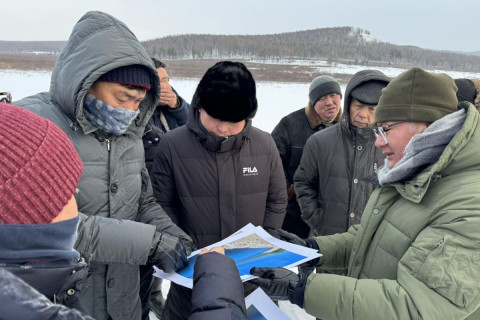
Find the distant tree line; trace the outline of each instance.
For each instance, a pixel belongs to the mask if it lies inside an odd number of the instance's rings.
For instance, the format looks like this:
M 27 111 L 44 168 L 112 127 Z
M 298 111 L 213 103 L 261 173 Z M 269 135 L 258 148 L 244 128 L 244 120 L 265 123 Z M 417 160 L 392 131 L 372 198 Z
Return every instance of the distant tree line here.
M 67 41 L 0 41 L 0 53 L 38 53 L 59 54 L 65 45 Z
M 337 27 L 285 33 L 265 35 L 224 35 L 190 34 L 165 37 L 142 42 L 149 54 L 160 59 L 169 60 L 194 59 L 240 59 L 266 61 L 278 61 L 288 59 L 325 60 L 331 63 L 341 63 L 377 66 L 391 66 L 405 68 L 412 66 L 417 66 L 429 69 L 433 69 L 480 72 L 480 55 L 430 50 L 412 46 L 401 46 L 375 40 L 370 35 L 369 31 L 351 27 Z M 0 53 L 45 53 L 58 55 L 65 45 L 67 41 L 0 41 Z
M 386 65 L 402 67 L 418 66 L 430 69 L 436 69 L 480 72 L 480 56 L 443 51 L 430 50 L 412 46 L 401 46 L 379 41 L 372 39 L 368 31 L 351 27 L 337 27 L 267 35 L 224 35 L 190 34 L 166 37 L 142 42 L 144 46 L 151 55 L 163 59 L 252 59 L 265 60 L 300 59 L 323 59 L 333 63 L 337 62 L 367 65 Z

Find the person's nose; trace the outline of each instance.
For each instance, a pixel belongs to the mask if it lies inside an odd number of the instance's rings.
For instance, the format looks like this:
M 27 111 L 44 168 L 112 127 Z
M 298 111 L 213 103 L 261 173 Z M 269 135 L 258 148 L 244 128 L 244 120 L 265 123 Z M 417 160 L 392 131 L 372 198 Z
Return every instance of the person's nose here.
M 161 90 L 170 90 L 171 87 L 170 86 L 169 82 L 164 81 L 162 82 L 161 83 Z
M 219 123 L 218 121 L 217 127 L 217 131 L 222 134 L 228 133 L 228 125 L 224 122 L 220 121 Z
M 383 139 L 380 135 L 377 135 L 376 138 L 375 142 L 375 146 L 381 148 L 387 145 Z
M 364 108 L 360 108 L 360 110 L 358 114 L 358 116 L 362 118 L 366 118 L 368 114 L 368 113 L 366 109 L 368 108 L 362 107 Z
M 325 99 L 325 105 L 329 106 L 330 105 L 333 103 L 333 99 L 329 96 L 328 95 Z

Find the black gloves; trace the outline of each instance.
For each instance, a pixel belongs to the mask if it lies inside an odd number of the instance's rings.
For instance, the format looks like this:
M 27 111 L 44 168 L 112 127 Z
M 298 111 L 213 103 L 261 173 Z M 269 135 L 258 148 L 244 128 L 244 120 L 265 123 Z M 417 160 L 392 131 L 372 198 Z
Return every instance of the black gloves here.
M 191 238 L 187 235 L 184 236 L 180 235 L 179 234 L 179 238 L 183 245 L 185 246 L 186 250 L 186 255 L 187 257 L 194 251 L 198 249 Z
M 277 234 L 279 235 L 281 240 L 289 242 L 298 245 L 304 246 L 319 251 L 318 243 L 312 238 L 302 239 L 294 234 L 281 229 L 276 229 Z M 316 266 L 317 266 L 319 262 L 319 258 L 314 259 L 302 264 L 298 266 L 298 268 L 301 274 L 307 274 L 311 273 Z
M 250 270 L 250 274 L 260 278 L 250 280 L 251 283 L 258 286 L 273 300 L 288 300 L 292 303 L 297 305 L 302 308 L 304 304 L 304 292 L 308 275 L 299 275 L 289 270 L 282 268 L 259 268 L 255 267 Z
M 308 247 L 307 242 L 296 235 L 292 233 L 286 231 L 282 229 L 276 229 L 276 233 L 279 235 L 281 240 L 289 242 L 294 244 L 303 246 Z
M 149 259 L 152 262 L 165 272 L 169 273 L 182 268 L 187 265 L 188 261 L 187 256 L 187 249 L 180 238 L 168 233 L 161 233 L 156 230 L 153 242 L 152 248 Z

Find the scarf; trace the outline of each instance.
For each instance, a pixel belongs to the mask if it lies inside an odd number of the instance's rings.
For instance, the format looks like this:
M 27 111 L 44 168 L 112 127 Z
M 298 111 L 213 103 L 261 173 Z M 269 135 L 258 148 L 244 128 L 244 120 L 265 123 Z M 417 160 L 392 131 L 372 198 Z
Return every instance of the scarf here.
M 64 263 L 69 264 L 79 257 L 79 253 L 73 249 L 77 236 L 77 228 L 79 217 L 55 223 L 45 224 L 0 224 L 0 264 L 20 264 L 39 263 L 43 264 L 50 263 Z
M 384 167 L 379 170 L 378 177 L 380 185 L 384 186 L 385 184 L 408 180 L 422 169 L 438 160 L 446 147 L 451 140 L 460 129 L 465 121 L 466 113 L 463 108 L 442 118 L 434 122 L 421 133 L 414 136 L 406 146 L 403 156 L 394 168 L 389 168 L 389 162 L 386 158 Z
M 84 101 L 84 114 L 87 120 L 91 122 L 96 127 L 108 133 L 111 133 L 115 135 L 120 135 L 125 133 L 133 120 L 138 116 L 140 110 L 134 111 L 124 108 L 115 108 L 109 105 L 92 95 L 88 93 L 87 94 Z

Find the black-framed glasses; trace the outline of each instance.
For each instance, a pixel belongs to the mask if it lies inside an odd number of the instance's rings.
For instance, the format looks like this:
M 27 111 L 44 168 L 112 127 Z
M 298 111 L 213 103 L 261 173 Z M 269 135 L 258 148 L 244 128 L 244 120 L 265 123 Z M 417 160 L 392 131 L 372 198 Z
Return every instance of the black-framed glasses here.
M 394 127 L 404 122 L 405 121 L 397 121 L 399 122 L 395 122 L 389 125 L 377 127 L 377 128 L 372 130 L 374 131 L 376 137 L 380 136 L 385 143 L 386 144 L 388 144 L 387 133 L 389 131 Z

